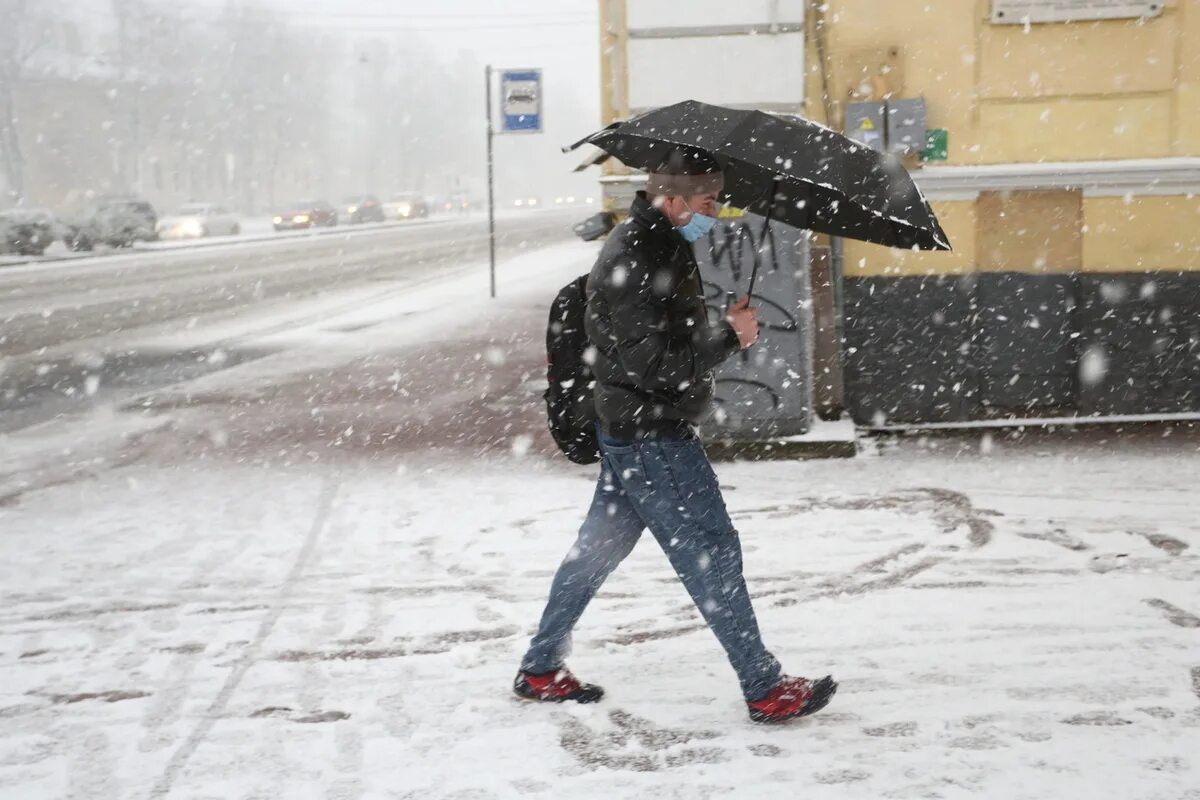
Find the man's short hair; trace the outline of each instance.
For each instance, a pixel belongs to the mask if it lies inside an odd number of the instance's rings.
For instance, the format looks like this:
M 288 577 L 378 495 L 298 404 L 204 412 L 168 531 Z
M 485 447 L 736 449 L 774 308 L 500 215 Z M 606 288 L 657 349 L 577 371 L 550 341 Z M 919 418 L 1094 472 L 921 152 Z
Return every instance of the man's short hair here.
M 703 151 L 694 149 L 678 149 L 672 151 L 665 157 L 649 172 L 646 191 L 650 196 L 659 195 L 690 196 L 713 193 L 719 194 L 724 187 L 724 179 L 720 164 L 709 154 Z
M 674 175 L 701 175 L 721 171 L 721 165 L 708 153 L 702 150 L 687 148 L 681 148 L 670 151 L 650 172 Z

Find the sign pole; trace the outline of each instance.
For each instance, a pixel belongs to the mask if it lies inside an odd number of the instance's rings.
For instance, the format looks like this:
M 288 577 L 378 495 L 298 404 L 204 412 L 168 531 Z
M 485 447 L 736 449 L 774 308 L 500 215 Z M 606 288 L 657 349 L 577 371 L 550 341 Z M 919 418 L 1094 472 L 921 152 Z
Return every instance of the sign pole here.
M 494 208 L 494 173 L 493 140 L 494 134 L 492 118 L 492 68 L 490 64 L 485 67 L 486 95 L 487 141 L 488 203 L 489 249 L 490 281 L 490 296 L 494 299 L 496 295 L 495 225 Z
M 501 133 L 527 132 L 538 133 L 542 127 L 541 71 L 537 69 L 518 70 L 500 69 Z M 486 97 L 489 243 L 489 257 L 492 299 L 496 297 L 496 276 L 494 190 L 494 165 L 493 142 L 495 132 L 493 122 L 492 93 L 493 85 L 493 69 L 490 64 L 485 67 Z

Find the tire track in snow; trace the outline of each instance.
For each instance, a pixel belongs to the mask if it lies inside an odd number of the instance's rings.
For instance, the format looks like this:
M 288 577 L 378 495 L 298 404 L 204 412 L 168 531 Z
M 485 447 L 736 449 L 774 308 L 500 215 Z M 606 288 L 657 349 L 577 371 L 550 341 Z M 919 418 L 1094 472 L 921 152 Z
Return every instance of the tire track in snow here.
M 250 668 L 256 662 L 266 640 L 270 635 L 286 607 L 288 599 L 305 568 L 327 523 L 338 488 L 338 483 L 326 479 L 320 493 L 314 520 L 300 551 L 281 587 L 272 608 L 260 625 L 256 635 L 208 708 L 205 715 L 177 751 L 173 754 L 150 793 L 151 798 L 165 797 L 192 755 L 207 737 L 216 721 L 222 716 L 229 701 Z

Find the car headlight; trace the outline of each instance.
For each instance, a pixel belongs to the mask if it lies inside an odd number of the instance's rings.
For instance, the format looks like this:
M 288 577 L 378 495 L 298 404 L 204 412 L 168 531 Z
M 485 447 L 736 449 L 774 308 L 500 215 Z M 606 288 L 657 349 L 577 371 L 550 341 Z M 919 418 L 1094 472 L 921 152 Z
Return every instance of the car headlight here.
M 292 221 L 296 223 L 306 223 L 310 221 L 310 216 L 306 214 L 300 214 L 302 215 L 297 215 L 292 218 Z
M 276 224 L 280 224 L 283 222 L 283 218 L 280 216 L 277 216 L 273 217 L 273 223 Z
M 516 199 L 514 202 L 515 206 L 521 207 L 520 206 L 524 205 L 524 200 L 522 199 Z
M 537 198 L 530 198 L 528 201 L 528 205 L 533 206 L 538 205 L 538 201 Z
M 399 203 L 396 207 L 397 212 L 399 215 L 406 216 L 412 212 L 412 208 L 411 204 L 407 203 Z
M 357 206 L 349 206 L 347 209 L 347 213 L 353 214 L 357 212 L 358 208 Z
M 179 229 L 182 234 L 190 236 L 200 236 L 203 232 L 203 227 L 198 220 L 185 220 L 178 225 Z

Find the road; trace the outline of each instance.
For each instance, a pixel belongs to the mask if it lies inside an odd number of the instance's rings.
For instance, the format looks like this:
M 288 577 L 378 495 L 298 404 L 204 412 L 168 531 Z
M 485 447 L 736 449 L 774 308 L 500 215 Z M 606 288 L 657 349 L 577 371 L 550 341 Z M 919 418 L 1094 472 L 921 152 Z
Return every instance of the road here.
M 487 219 L 471 218 L 325 235 L 122 255 L 0 269 L 0 433 L 5 433 L 137 394 L 266 355 L 260 350 L 240 348 L 225 338 L 227 331 L 263 333 L 309 322 L 333 310 L 356 307 L 392 297 L 433 278 L 479 268 L 488 256 Z M 579 209 L 506 216 L 497 222 L 498 257 L 502 259 L 530 247 L 568 240 Z M 204 348 L 163 346 L 162 342 L 183 331 Z M 210 357 L 216 347 L 221 358 Z

